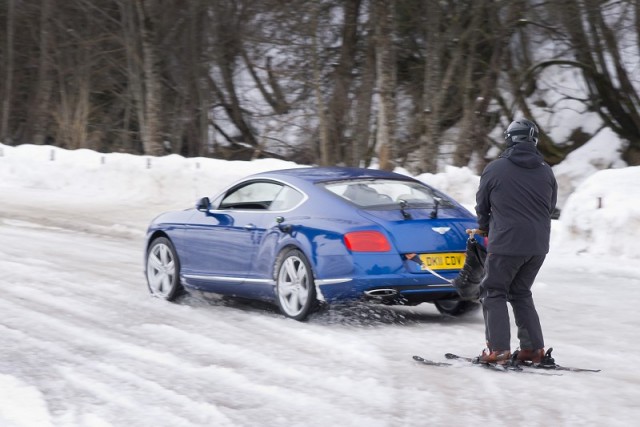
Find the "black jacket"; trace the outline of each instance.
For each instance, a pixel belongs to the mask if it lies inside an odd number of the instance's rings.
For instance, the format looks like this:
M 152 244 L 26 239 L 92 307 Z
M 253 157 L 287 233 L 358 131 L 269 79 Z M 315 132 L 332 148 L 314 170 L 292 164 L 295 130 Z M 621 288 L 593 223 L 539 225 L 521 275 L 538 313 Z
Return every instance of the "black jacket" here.
M 557 182 L 549 165 L 545 163 L 542 156 L 532 142 L 521 142 L 509 148 L 486 167 L 481 176 L 479 188 L 476 197 L 476 210 L 479 228 L 489 232 L 488 253 L 524 256 L 547 254 L 549 250 L 551 215 L 557 202 Z

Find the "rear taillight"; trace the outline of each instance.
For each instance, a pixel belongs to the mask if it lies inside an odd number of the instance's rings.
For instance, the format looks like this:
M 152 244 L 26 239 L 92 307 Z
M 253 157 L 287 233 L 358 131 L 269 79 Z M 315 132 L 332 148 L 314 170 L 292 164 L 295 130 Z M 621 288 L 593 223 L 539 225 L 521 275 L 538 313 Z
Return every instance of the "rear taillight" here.
M 382 233 L 375 231 L 358 231 L 345 234 L 344 239 L 345 244 L 348 249 L 353 252 L 387 252 L 391 250 L 391 246 L 388 240 Z

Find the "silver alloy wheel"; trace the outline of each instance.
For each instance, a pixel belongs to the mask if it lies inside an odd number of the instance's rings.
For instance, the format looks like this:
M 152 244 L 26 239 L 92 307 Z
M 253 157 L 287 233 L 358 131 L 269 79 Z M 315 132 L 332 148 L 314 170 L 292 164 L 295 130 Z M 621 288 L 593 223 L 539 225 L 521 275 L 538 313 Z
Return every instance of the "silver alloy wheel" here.
M 295 317 L 301 314 L 306 307 L 311 293 L 309 274 L 305 264 L 299 256 L 291 255 L 285 259 L 280 267 L 277 281 L 279 304 L 287 316 L 291 317 Z
M 150 290 L 155 295 L 166 299 L 170 299 L 175 290 L 174 289 L 176 281 L 176 264 L 172 250 L 166 243 L 161 241 L 154 244 L 148 253 L 147 264 L 147 278 Z

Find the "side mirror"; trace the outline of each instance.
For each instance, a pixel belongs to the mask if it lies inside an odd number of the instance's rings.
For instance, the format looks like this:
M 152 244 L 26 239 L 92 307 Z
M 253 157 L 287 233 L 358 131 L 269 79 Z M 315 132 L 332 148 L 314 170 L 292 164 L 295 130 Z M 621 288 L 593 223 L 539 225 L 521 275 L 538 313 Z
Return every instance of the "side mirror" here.
M 210 200 L 208 197 L 204 197 L 197 201 L 196 205 L 196 209 L 201 212 L 207 212 L 210 208 Z

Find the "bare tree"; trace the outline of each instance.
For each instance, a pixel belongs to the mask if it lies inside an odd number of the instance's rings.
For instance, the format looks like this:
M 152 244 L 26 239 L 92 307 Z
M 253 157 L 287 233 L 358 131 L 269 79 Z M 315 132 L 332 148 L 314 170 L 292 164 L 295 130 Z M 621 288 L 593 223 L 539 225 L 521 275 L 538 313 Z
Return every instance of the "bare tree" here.
M 158 12 L 158 6 L 156 0 L 136 0 L 135 5 L 137 14 L 138 28 L 141 42 L 144 95 L 142 101 L 143 121 L 140 127 L 145 155 L 161 155 L 165 153 L 161 138 L 160 131 L 160 77 L 156 48 L 156 40 L 158 36 L 156 32 L 153 14 Z
M 212 94 L 208 91 L 207 81 L 206 76 L 209 70 L 204 66 L 203 55 L 207 33 L 205 28 L 207 24 L 206 18 L 206 8 L 199 6 L 198 2 L 189 2 L 189 9 L 188 42 L 190 47 L 189 52 L 189 64 L 191 88 L 193 95 L 192 107 L 189 109 L 194 118 L 198 135 L 195 142 L 191 137 L 189 146 L 188 155 L 202 155 L 206 153 L 205 148 L 209 139 L 209 110 L 210 106 L 213 102 Z
M 25 140 L 30 141 L 36 144 L 43 144 L 46 139 L 51 115 L 50 112 L 50 105 L 51 93 L 54 85 L 54 81 L 52 73 L 51 40 L 52 35 L 51 20 L 52 5 L 50 0 L 42 0 L 40 6 L 40 16 L 39 23 L 40 27 L 38 35 L 39 39 L 38 43 L 39 47 L 38 58 L 37 79 L 35 83 L 35 91 L 34 100 L 30 108 L 25 131 Z
M 353 137 L 351 153 L 348 157 L 348 163 L 352 166 L 369 165 L 373 151 L 370 145 L 373 97 L 376 83 L 376 49 L 374 33 L 375 29 L 371 12 L 366 27 L 367 31 L 362 37 L 365 41 L 362 64 L 359 68 L 360 79 L 359 85 L 356 91 L 355 100 L 355 121 L 353 131 L 354 137 Z
M 618 32 L 636 19 L 638 6 L 628 2 L 619 2 L 608 4 L 593 0 L 572 0 L 561 3 L 550 2 L 546 4 L 548 15 L 554 19 L 560 33 L 566 33 L 565 41 L 570 47 L 568 55 L 537 61 L 526 70 L 518 83 L 518 87 L 525 87 L 534 83 L 540 71 L 549 67 L 560 66 L 575 67 L 580 70 L 587 88 L 587 99 L 581 100 L 587 109 L 597 112 L 606 126 L 630 142 L 624 156 L 629 164 L 640 164 L 640 98 L 633 84 L 631 75 L 635 66 L 624 59 L 618 40 Z M 569 150 L 576 148 L 580 144 L 559 149 L 547 138 L 543 138 L 540 145 L 542 150 L 555 162 L 561 161 Z M 529 110 L 522 93 L 517 100 L 523 112 Z M 640 46 L 640 40 L 635 41 Z
M 479 112 L 477 108 L 480 101 L 478 91 L 474 83 L 479 67 L 480 58 L 477 51 L 478 40 L 483 32 L 480 26 L 484 15 L 484 5 L 480 2 L 476 2 L 471 8 L 471 17 L 468 27 L 460 41 L 459 48 L 464 57 L 461 77 L 458 81 L 462 102 L 462 115 L 460 119 L 457 142 L 453 159 L 453 164 L 459 166 L 469 165 L 474 151 L 478 151 L 477 140 L 479 136 L 474 128 L 475 117 Z
M 587 94 L 584 99 L 566 98 L 600 115 L 604 124 L 630 142 L 624 157 L 630 165 L 640 163 L 640 103 L 634 65 L 640 52 L 640 1 L 569 0 L 565 2 L 438 0 L 262 0 L 191 0 L 186 4 L 178 0 L 8 0 L 0 3 L 2 61 L 0 65 L 0 137 L 19 143 L 53 143 L 57 145 L 160 155 L 171 152 L 187 155 L 212 155 L 230 159 L 249 159 L 261 156 L 285 157 L 303 163 L 366 165 L 376 156 L 385 170 L 400 164 L 415 172 L 435 171 L 443 159 L 460 166 L 484 157 L 497 124 L 506 122 L 517 112 L 532 117 L 542 107 L 553 113 L 537 83 L 549 67 L 576 67 L 584 80 Z M 553 164 L 589 137 L 576 130 L 568 141 L 554 141 L 543 132 L 539 147 Z M 553 49 L 539 49 L 542 40 L 556 40 Z
M 6 23 L 6 46 L 5 79 L 3 100 L 2 115 L 0 119 L 0 139 L 6 141 L 9 131 L 8 123 L 11 111 L 11 105 L 13 90 L 14 56 L 15 8 L 15 0 L 8 0 L 8 5 Z
M 323 84 L 321 64 L 320 44 L 318 38 L 319 19 L 321 13 L 316 13 L 311 18 L 312 23 L 310 36 L 311 40 L 311 58 L 313 81 L 312 82 L 318 120 L 319 145 L 320 161 L 320 165 L 330 165 L 331 144 L 327 114 L 323 93 Z
M 41 29 L 50 33 L 45 36 L 45 50 L 40 52 L 40 62 L 45 64 L 41 80 L 42 86 L 38 87 L 34 99 L 44 102 L 49 101 L 48 105 L 36 106 L 36 110 L 49 108 L 54 127 L 50 135 L 57 145 L 71 149 L 82 148 L 89 148 L 89 130 L 92 117 L 92 111 L 96 110 L 91 97 L 92 92 L 96 91 L 93 85 L 98 78 L 95 73 L 97 60 L 101 55 L 99 47 L 102 42 L 100 26 L 93 25 L 95 15 L 87 14 L 82 1 L 56 5 L 58 14 L 52 11 L 45 11 L 45 17 L 50 21 Z M 40 113 L 43 120 L 45 120 L 45 113 Z
M 381 169 L 390 170 L 395 167 L 394 162 L 396 151 L 396 141 L 395 137 L 396 127 L 396 104 L 395 100 L 396 78 L 394 63 L 395 61 L 392 41 L 395 1 L 373 0 L 374 5 L 376 48 L 376 64 L 377 88 L 379 101 L 378 105 L 377 128 L 376 139 L 378 156 Z
M 351 96 L 354 77 L 354 72 L 358 34 L 358 22 L 361 0 L 343 0 L 343 20 L 341 34 L 341 45 L 339 49 L 339 57 L 333 74 L 332 85 L 332 94 L 328 102 L 328 112 L 327 110 L 329 150 L 327 154 L 327 164 L 335 164 L 343 162 L 350 146 L 346 141 L 345 131 L 351 108 Z
M 87 148 L 88 123 L 91 105 L 89 100 L 91 81 L 91 62 L 88 56 L 89 50 L 85 49 L 70 50 L 66 49 L 58 49 L 54 54 L 59 66 L 57 73 L 58 78 L 57 85 L 58 92 L 57 107 L 53 114 L 57 129 L 55 138 L 63 146 L 70 149 Z
M 443 45 L 444 40 L 440 27 L 442 14 L 438 0 L 432 0 L 428 3 L 426 43 L 429 52 L 424 68 L 424 78 L 422 98 L 421 103 L 423 107 L 423 129 L 420 136 L 421 172 L 437 172 L 438 149 L 440 141 L 440 135 L 441 109 L 443 96 L 442 83 L 442 63 L 441 59 L 444 52 Z

